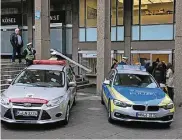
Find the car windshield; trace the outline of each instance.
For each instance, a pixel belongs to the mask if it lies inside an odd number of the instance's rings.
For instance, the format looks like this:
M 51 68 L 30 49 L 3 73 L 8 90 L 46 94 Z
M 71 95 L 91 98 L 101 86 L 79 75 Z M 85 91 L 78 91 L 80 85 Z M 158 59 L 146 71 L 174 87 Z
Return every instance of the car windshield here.
M 39 70 L 27 69 L 21 73 L 15 80 L 13 84 L 16 85 L 23 85 L 21 84 L 26 85 L 24 84 L 31 86 L 48 87 L 62 87 L 64 84 L 64 72 L 60 71 L 50 70 Z
M 133 87 L 148 88 L 157 88 L 158 86 L 152 77 L 153 76 L 147 75 L 131 74 L 117 74 L 114 81 L 114 85 L 117 86 L 122 86 Z

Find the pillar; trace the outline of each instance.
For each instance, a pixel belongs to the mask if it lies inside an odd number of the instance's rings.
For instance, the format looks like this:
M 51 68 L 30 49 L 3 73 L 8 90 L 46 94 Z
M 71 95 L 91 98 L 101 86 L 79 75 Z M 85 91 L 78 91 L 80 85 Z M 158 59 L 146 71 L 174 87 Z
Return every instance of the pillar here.
M 182 85 L 181 87 L 182 79 L 182 54 L 181 56 L 182 52 L 182 11 L 181 13 L 182 5 L 182 0 L 176 0 L 176 29 L 175 46 L 175 97 L 176 95 L 175 101 L 177 105 L 181 105 L 182 103 Z
M 102 84 L 104 80 L 108 74 L 111 67 L 111 45 L 110 20 L 110 0 L 97 0 L 97 94 L 100 94 L 102 89 Z
M 132 25 L 131 27 L 132 23 L 132 14 L 133 0 L 124 0 L 124 53 L 125 57 L 128 57 L 129 59 L 130 64 L 131 62 L 131 35 Z
M 35 0 L 35 48 L 37 52 L 36 55 L 36 59 L 49 59 L 50 57 L 50 0 Z M 40 18 L 39 16 L 40 13 Z
M 28 12 L 27 17 L 28 31 L 28 42 L 32 42 L 33 44 L 33 2 L 34 1 L 30 0 L 25 1 L 27 2 Z
M 73 24 L 72 29 L 72 59 L 77 62 L 78 62 L 78 50 L 79 34 L 79 0 L 73 0 L 72 3 L 72 26 Z M 78 69 L 77 67 L 74 69 L 76 74 L 78 74 Z

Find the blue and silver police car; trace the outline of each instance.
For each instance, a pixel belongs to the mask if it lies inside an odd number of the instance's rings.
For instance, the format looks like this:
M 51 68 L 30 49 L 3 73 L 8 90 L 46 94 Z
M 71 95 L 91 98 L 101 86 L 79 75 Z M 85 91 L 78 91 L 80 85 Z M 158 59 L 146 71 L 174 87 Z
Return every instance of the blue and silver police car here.
M 162 90 L 160 86 L 155 80 L 142 66 L 128 65 L 118 65 L 116 68 L 111 70 L 108 76 L 105 80 L 102 86 L 101 103 L 105 105 L 108 111 L 108 121 L 113 122 L 114 120 L 127 121 L 153 122 L 160 123 L 166 126 L 170 126 L 173 121 L 173 117 L 175 110 L 174 104 L 167 94 Z

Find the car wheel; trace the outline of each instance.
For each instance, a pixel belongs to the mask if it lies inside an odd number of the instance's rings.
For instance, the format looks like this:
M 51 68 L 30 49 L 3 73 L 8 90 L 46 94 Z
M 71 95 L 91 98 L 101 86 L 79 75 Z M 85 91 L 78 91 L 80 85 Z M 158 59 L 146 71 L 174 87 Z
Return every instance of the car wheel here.
M 103 90 L 101 93 L 101 104 L 104 105 L 103 94 Z
M 112 123 L 115 121 L 112 119 L 111 112 L 111 104 L 109 99 L 108 106 L 108 120 L 111 124 Z
M 67 125 L 69 121 L 70 109 L 70 105 L 68 104 L 67 106 L 65 118 L 63 122 L 64 125 Z

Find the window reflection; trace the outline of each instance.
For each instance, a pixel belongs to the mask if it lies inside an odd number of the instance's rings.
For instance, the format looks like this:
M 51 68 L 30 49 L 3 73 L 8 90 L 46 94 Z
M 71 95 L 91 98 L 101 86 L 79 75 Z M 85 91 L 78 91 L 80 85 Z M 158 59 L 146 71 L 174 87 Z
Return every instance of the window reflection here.
M 96 27 L 97 25 L 97 0 L 86 0 L 86 26 L 89 27 Z

